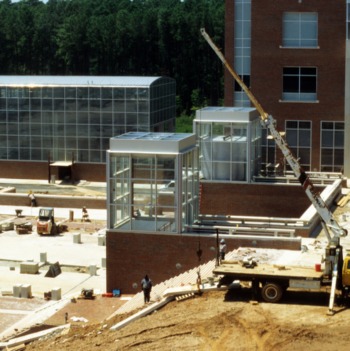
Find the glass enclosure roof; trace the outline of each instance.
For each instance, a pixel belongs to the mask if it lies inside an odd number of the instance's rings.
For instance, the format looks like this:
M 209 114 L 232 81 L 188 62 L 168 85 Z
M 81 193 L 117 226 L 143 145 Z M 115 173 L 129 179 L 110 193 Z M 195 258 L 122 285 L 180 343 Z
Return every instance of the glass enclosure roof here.
M 0 86 L 70 86 L 68 85 L 77 86 L 106 86 L 129 87 L 149 86 L 162 77 L 140 76 L 0 76 Z
M 190 134 L 186 133 L 155 133 L 149 132 L 151 133 L 143 132 L 130 132 L 125 134 L 118 136 L 113 137 L 113 139 L 134 140 L 154 140 L 173 141 L 177 141 L 188 138 Z
M 196 115 L 195 122 L 214 122 L 219 123 L 225 122 L 233 122 L 231 121 L 238 122 L 249 123 L 249 122 L 259 118 L 259 114 L 257 110 L 253 107 L 223 107 L 210 106 L 203 108 L 196 111 Z
M 170 153 L 178 153 L 191 148 L 194 148 L 196 144 L 195 134 L 187 133 L 169 133 L 135 132 L 130 132 L 122 135 L 116 136 L 110 139 L 110 151 L 113 152 L 148 153 L 155 153 L 159 154 Z

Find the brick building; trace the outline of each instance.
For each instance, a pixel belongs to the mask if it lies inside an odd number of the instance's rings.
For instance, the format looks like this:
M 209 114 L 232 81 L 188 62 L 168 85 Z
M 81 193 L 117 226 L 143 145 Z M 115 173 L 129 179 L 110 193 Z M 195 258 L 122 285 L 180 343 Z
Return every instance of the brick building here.
M 349 94 L 348 70 L 347 9 L 350 1 L 342 0 L 331 1 L 323 0 L 287 0 L 283 1 L 265 0 L 226 0 L 225 28 L 225 55 L 232 66 L 250 88 L 267 113 L 271 114 L 278 122 L 277 129 L 285 132 L 288 144 L 306 171 L 344 172 L 350 177 L 350 158 L 349 131 L 350 117 L 348 100 Z M 250 106 L 245 94 L 233 81 L 229 73 L 225 71 L 225 106 Z M 264 137 L 263 141 L 262 164 L 283 164 L 283 158 L 275 148 L 274 142 Z

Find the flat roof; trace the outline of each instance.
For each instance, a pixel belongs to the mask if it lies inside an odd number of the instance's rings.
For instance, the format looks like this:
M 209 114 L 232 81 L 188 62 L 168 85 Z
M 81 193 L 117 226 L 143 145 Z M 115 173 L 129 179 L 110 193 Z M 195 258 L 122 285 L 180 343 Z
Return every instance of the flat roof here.
M 247 123 L 256 119 L 259 118 L 259 114 L 256 108 L 250 107 L 227 107 L 211 106 L 206 107 L 196 111 L 196 115 L 195 120 L 197 122 L 234 122 Z
M 110 141 L 110 152 L 126 153 L 141 153 L 164 154 L 170 154 L 179 153 L 192 148 L 196 147 L 196 138 L 195 134 L 189 133 L 166 133 L 158 132 L 160 133 L 150 132 L 130 132 L 111 138 Z
M 9 76 L 0 76 L 0 86 L 73 86 L 100 86 L 123 87 L 137 87 L 142 86 L 146 87 L 158 80 L 165 77 L 157 76 L 38 76 L 28 76 L 24 75 L 22 76 L 16 75 L 12 76 L 8 75 Z M 166 77 L 166 78 L 171 79 L 173 78 Z

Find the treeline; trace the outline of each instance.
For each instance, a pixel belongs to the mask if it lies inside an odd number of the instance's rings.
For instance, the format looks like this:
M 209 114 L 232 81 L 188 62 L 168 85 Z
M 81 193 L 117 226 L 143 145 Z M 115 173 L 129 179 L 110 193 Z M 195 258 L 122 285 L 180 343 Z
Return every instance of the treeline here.
M 178 114 L 184 113 L 189 114 L 193 109 L 208 104 L 214 105 L 218 104 L 223 95 L 222 66 L 200 34 L 200 28 L 204 26 L 219 46 L 223 47 L 224 37 L 224 0 L 48 0 L 46 4 L 38 0 L 22 0 L 13 4 L 10 0 L 2 0 L 0 4 L 0 74 L 7 75 L 165 75 L 176 79 L 177 87 Z

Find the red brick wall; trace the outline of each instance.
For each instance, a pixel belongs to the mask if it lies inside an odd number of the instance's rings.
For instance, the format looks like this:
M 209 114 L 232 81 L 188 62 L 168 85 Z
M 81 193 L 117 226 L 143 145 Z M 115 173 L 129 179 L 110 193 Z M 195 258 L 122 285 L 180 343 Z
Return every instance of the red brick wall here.
M 299 218 L 306 210 L 310 206 L 310 202 L 301 186 L 297 184 L 294 186 L 263 184 L 240 184 L 218 183 L 201 183 L 200 214 L 207 214 L 249 216 L 280 217 L 295 218 Z
M 107 291 L 111 293 L 113 289 L 121 289 L 121 293 L 135 293 L 140 291 L 140 282 L 144 275 L 148 274 L 155 284 L 157 284 L 206 262 L 216 257 L 216 251 L 211 249 L 216 247 L 216 234 L 210 237 L 206 236 L 192 235 L 187 234 L 179 235 L 149 234 L 119 233 L 108 231 L 106 241 Z M 256 246 L 264 248 L 275 248 L 296 250 L 300 250 L 301 245 L 298 239 L 292 240 L 261 240 L 253 239 L 258 242 Z M 229 251 L 239 247 L 253 247 L 254 245 L 252 238 L 241 239 L 234 238 L 226 240 Z M 198 260 L 197 251 L 199 248 L 202 250 L 201 261 Z M 179 263 L 182 266 L 179 270 L 176 265 Z M 137 288 L 132 287 L 135 282 L 137 284 Z
M 49 182 L 49 171 L 47 162 L 37 162 L 15 161 L 0 161 L 0 178 L 29 179 L 38 179 L 42 180 L 46 178 Z M 89 164 L 75 163 L 73 167 L 74 179 L 77 180 L 86 180 L 100 182 L 106 182 L 106 168 L 105 164 Z M 51 167 L 51 175 L 55 175 L 58 180 L 58 173 L 56 167 Z

